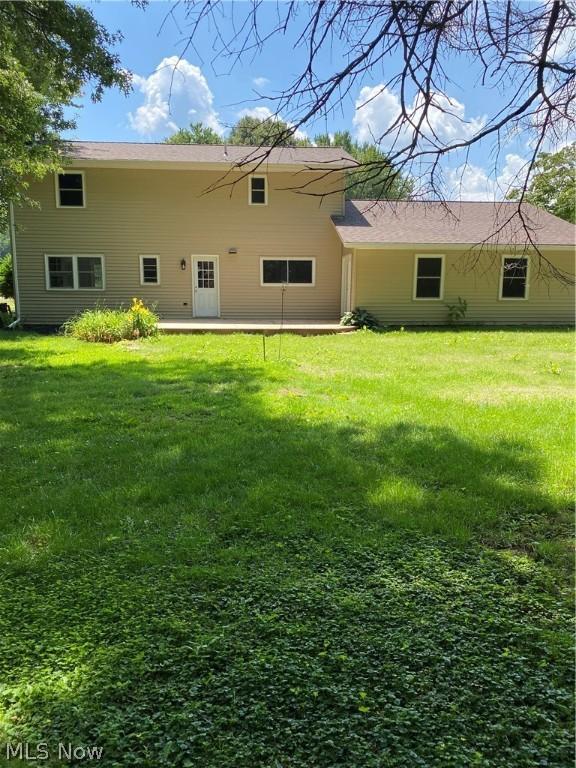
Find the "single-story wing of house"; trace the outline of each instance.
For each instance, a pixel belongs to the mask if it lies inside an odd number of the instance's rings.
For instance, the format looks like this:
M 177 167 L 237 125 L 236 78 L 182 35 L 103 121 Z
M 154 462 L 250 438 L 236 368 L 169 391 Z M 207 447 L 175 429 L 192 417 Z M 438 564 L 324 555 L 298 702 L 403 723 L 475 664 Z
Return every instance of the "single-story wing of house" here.
M 361 305 L 385 324 L 442 324 L 448 322 L 448 306 L 462 300 L 467 303 L 466 322 L 497 324 L 564 324 L 574 320 L 574 226 L 528 204 L 468 202 L 345 201 L 346 175 L 355 161 L 338 147 L 277 148 L 267 152 L 257 147 L 105 142 L 69 142 L 63 172 L 30 184 L 29 193 L 39 206 L 12 208 L 11 216 L 17 312 L 23 326 L 58 325 L 81 310 L 96 305 L 127 306 L 135 295 L 155 306 L 162 319 L 218 318 L 247 322 L 265 321 L 336 322 L 343 313 Z

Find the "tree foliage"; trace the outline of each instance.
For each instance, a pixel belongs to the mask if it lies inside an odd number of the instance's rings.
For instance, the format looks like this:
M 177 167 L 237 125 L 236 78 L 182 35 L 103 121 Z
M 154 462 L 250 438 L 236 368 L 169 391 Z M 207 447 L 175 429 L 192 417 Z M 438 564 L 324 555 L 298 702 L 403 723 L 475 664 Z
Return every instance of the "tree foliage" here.
M 178 130 L 172 135 L 165 139 L 165 143 L 174 144 L 222 144 L 224 139 L 215 131 L 201 122 L 191 123 L 189 128 L 182 128 Z
M 0 259 L 0 297 L 12 299 L 14 298 L 14 287 L 13 264 L 11 254 L 7 253 L 2 257 Z
M 60 133 L 75 126 L 73 121 L 64 114 L 83 90 L 88 89 L 94 101 L 99 101 L 106 88 L 116 86 L 126 92 L 130 86 L 130 75 L 120 67 L 118 56 L 109 49 L 120 39 L 120 35 L 109 33 L 86 7 L 68 2 L 44 2 L 40 0 L 29 0 L 25 2 L 0 2 L 0 229 L 5 225 L 9 200 L 20 203 L 26 200 L 26 177 L 38 178 L 62 166 Z
M 408 199 L 412 193 L 414 186 L 412 179 L 402 173 L 392 165 L 385 153 L 375 145 L 366 142 L 362 143 L 354 141 L 349 131 L 340 131 L 333 134 L 319 134 L 314 139 L 315 144 L 321 146 L 339 146 L 346 150 L 358 163 L 358 170 L 348 174 L 346 193 L 347 199 L 381 200 L 386 199 Z
M 522 198 L 526 201 L 532 203 L 569 222 L 576 223 L 576 143 L 572 143 L 555 153 L 544 152 L 539 155 L 534 164 L 534 171 L 527 189 L 512 189 L 508 198 L 513 200 Z
M 310 140 L 298 138 L 287 123 L 281 119 L 273 118 L 261 119 L 250 116 L 244 116 L 232 127 L 228 139 L 230 144 L 248 146 L 264 146 L 268 145 L 281 146 L 310 146 Z

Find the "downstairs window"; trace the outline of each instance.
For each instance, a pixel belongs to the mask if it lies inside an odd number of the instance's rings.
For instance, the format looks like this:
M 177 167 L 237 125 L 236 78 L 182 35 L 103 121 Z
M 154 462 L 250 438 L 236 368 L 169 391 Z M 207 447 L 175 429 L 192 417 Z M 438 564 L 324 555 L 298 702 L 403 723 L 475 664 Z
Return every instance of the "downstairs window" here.
M 314 259 L 261 259 L 261 281 L 262 285 L 278 285 L 283 284 L 314 285 L 315 273 L 315 268 Z
M 528 259 L 525 257 L 513 257 L 504 256 L 502 262 L 500 293 L 500 299 L 526 299 L 528 287 Z
M 443 263 L 444 257 L 435 255 L 417 255 L 416 258 L 414 282 L 414 290 L 413 299 L 436 300 L 442 299 L 443 289 Z
M 140 280 L 142 285 L 160 285 L 160 276 L 159 257 L 154 255 L 140 255 Z
M 104 286 L 104 271 L 103 256 L 97 255 L 86 255 L 82 256 L 72 255 L 45 255 L 46 285 L 47 290 L 102 290 Z

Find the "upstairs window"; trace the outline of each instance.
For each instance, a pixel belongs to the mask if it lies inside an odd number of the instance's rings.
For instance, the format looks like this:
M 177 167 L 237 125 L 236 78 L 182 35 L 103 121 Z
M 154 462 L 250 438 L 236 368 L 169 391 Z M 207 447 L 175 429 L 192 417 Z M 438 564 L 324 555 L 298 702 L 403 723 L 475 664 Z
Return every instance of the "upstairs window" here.
M 442 299 L 443 291 L 443 265 L 444 257 L 433 255 L 417 255 L 416 259 L 414 281 L 414 291 L 413 298 L 423 300 L 437 300 Z
M 513 257 L 504 256 L 502 262 L 500 293 L 500 299 L 526 299 L 528 294 L 528 259 L 525 257 Z
M 295 284 L 300 285 L 314 285 L 315 273 L 314 259 L 261 259 L 261 285 L 268 285 Z
M 87 255 L 83 256 L 69 255 L 45 255 L 46 279 L 46 289 L 51 290 L 102 290 L 104 286 L 104 270 L 103 257 L 99 255 Z
M 83 172 L 68 172 L 64 173 L 58 173 L 56 177 L 56 201 L 57 207 L 68 207 L 85 208 L 85 200 L 84 177 Z
M 265 176 L 249 176 L 249 205 L 267 205 L 267 180 Z
M 160 274 L 159 257 L 155 255 L 140 255 L 140 280 L 142 285 L 160 285 Z

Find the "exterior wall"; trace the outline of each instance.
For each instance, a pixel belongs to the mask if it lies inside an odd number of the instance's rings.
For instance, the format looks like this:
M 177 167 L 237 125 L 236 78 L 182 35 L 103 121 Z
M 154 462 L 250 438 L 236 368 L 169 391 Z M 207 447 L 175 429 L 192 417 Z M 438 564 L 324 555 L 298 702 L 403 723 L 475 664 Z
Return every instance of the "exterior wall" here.
M 469 262 L 465 253 L 420 248 L 416 246 L 410 250 L 368 250 L 356 249 L 354 253 L 354 305 L 364 307 L 376 315 L 384 324 L 443 324 L 447 322 L 447 303 L 455 302 L 459 296 L 468 302 L 466 323 L 519 324 L 562 324 L 574 322 L 574 287 L 568 287 L 555 280 L 537 280 L 535 260 L 530 263 L 528 300 L 499 300 L 501 252 L 483 256 L 474 269 L 465 269 Z M 416 253 L 430 255 L 444 254 L 444 300 L 413 300 L 415 257 Z M 574 255 L 566 252 L 547 251 L 546 256 L 559 268 L 574 273 Z
M 30 195 L 40 203 L 40 208 L 22 208 L 15 211 L 17 258 L 20 292 L 20 315 L 24 324 L 58 324 L 82 309 L 100 303 L 108 306 L 127 305 L 134 295 L 157 304 L 158 313 L 165 318 L 192 318 L 193 288 L 192 255 L 218 255 L 220 268 L 220 309 L 222 318 L 277 320 L 280 312 L 281 288 L 260 285 L 260 257 L 316 257 L 316 278 L 314 287 L 288 286 L 285 296 L 285 315 L 288 320 L 334 319 L 340 316 L 341 271 L 342 248 L 329 216 L 342 213 L 342 194 L 336 193 L 323 198 L 283 190 L 306 182 L 312 174 L 274 171 L 268 174 L 268 206 L 248 206 L 248 179 L 243 179 L 235 186 L 203 194 L 207 187 L 222 178 L 223 171 L 149 170 L 78 168 L 85 171 L 86 209 L 56 208 L 54 177 L 30 186 Z M 103 254 L 105 261 L 105 290 L 46 290 L 44 254 L 64 255 Z M 139 254 L 160 255 L 161 286 L 140 286 Z M 334 174 L 313 188 L 328 193 L 342 183 Z M 231 247 L 237 248 L 237 255 L 227 254 Z M 182 271 L 180 261 L 186 259 L 186 271 Z

